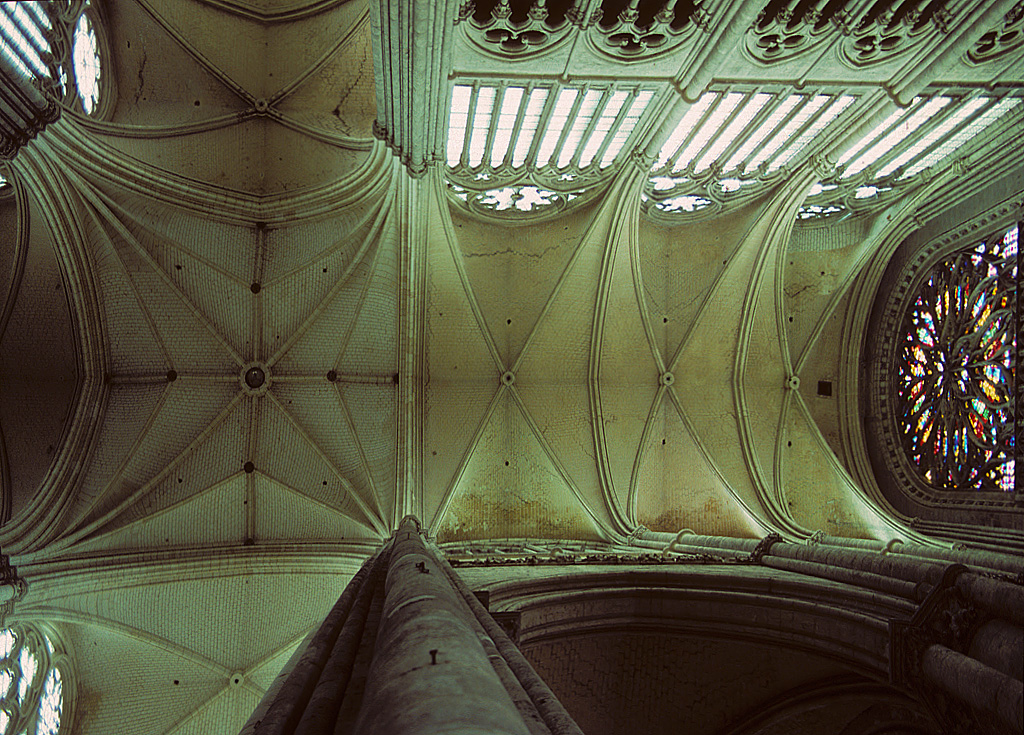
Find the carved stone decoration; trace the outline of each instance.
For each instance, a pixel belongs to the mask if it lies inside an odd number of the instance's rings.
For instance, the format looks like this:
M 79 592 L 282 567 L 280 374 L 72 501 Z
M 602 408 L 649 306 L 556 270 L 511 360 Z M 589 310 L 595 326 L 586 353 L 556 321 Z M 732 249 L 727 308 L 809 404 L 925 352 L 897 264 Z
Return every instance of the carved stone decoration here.
M 885 62 L 902 53 L 910 47 L 937 33 L 946 33 L 951 18 L 945 0 L 876 0 L 861 17 L 850 20 L 849 33 L 842 44 L 842 56 L 845 61 L 858 68 Z
M 695 29 L 706 24 L 706 13 L 701 7 L 699 1 L 685 0 L 603 0 L 601 8 L 601 19 L 594 31 L 594 38 L 601 49 L 617 57 L 630 59 L 663 52 L 673 48 Z
M 967 54 L 967 62 L 975 65 L 985 63 L 999 58 L 1021 47 L 1024 43 L 1024 0 L 1015 5 L 1006 15 L 1000 27 L 991 30 L 984 34 Z
M 551 47 L 566 36 L 572 25 L 568 17 L 575 6 L 566 8 L 564 3 L 554 3 L 548 8 L 548 0 L 493 0 L 489 2 L 470 2 L 463 5 L 456 23 L 463 23 L 468 36 L 482 48 L 492 51 L 498 51 L 504 55 L 520 56 Z
M 760 14 L 751 32 L 747 36 L 747 50 L 755 58 L 764 63 L 773 63 L 791 59 L 807 52 L 821 44 L 834 29 L 834 25 L 842 25 L 845 17 L 842 13 L 846 2 L 828 2 L 824 0 L 771 0 Z
M 515 184 L 475 191 L 449 180 L 448 189 L 450 196 L 466 205 L 469 209 L 480 214 L 519 220 L 524 216 L 533 215 L 547 216 L 562 212 L 574 201 L 586 194 L 594 194 L 583 189 L 561 190 L 556 191 L 531 184 Z
M 22 599 L 27 591 L 27 584 L 18 574 L 16 568 L 10 564 L 8 555 L 0 553 L 0 626 L 4 625 L 7 617 L 12 613 L 16 602 Z
M 976 604 L 956 587 L 957 578 L 969 570 L 961 564 L 952 564 L 947 567 L 941 579 L 928 593 L 910 620 L 890 620 L 890 682 L 914 689 L 946 732 L 965 735 L 979 731 L 978 716 L 985 717 L 984 713 L 976 712 L 928 680 L 922 668 L 926 650 L 937 644 L 956 652 L 966 654 L 971 641 L 984 618 Z

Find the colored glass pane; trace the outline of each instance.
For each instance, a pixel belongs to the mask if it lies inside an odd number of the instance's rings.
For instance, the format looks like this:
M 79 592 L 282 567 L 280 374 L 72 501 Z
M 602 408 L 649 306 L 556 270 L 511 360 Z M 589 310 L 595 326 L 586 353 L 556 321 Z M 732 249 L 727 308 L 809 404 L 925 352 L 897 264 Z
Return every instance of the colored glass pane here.
M 897 414 L 906 453 L 926 483 L 940 490 L 1012 491 L 1014 487 L 1014 364 L 1017 338 L 1015 316 L 1018 230 L 1016 226 L 1002 236 L 953 254 L 934 266 L 921 281 L 904 321 L 903 343 L 897 353 Z

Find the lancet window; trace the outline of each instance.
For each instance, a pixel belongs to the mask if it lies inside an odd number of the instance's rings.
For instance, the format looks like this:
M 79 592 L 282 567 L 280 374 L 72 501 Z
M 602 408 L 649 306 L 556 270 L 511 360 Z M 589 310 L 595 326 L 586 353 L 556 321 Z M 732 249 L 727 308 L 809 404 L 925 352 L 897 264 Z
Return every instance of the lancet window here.
M 636 132 L 641 116 L 654 96 L 654 90 L 643 86 L 606 83 L 563 85 L 552 83 L 515 84 L 476 82 L 455 84 L 452 94 L 447 145 L 447 173 L 451 194 L 472 208 L 493 213 L 519 214 L 560 208 L 596 190 L 620 162 Z

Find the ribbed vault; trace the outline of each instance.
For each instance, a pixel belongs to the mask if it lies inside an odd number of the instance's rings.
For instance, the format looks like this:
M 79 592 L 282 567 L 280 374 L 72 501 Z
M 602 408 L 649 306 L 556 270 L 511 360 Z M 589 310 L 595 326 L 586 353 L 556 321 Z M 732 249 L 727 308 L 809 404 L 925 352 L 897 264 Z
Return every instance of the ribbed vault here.
M 819 155 L 704 219 L 651 215 L 642 198 L 659 144 L 711 80 L 792 83 L 816 69 L 835 86 L 854 80 L 875 117 L 894 106 L 879 80 L 898 80 L 903 91 L 933 65 L 900 57 L 855 71 L 822 55 L 777 63 L 733 51 L 756 17 L 758 3 L 717 4 L 712 34 L 692 23 L 666 52 L 626 63 L 592 29 L 514 64 L 480 43 L 463 20 L 408 53 L 432 52 L 430 68 L 374 68 L 374 4 L 366 0 L 277 3 L 234 0 L 127 0 L 100 4 L 113 65 L 105 116 L 63 115 L 9 164 L 17 196 L 0 197 L 0 229 L 19 246 L 0 253 L 0 423 L 6 447 L 2 492 L 11 512 L 0 539 L 32 586 L 15 615 L 60 626 L 78 665 L 77 732 L 199 733 L 237 730 L 302 637 L 317 623 L 362 561 L 410 513 L 440 542 L 506 540 L 627 543 L 643 529 L 756 539 L 773 532 L 797 542 L 819 531 L 849 539 L 929 541 L 882 500 L 866 458 L 858 410 L 857 366 L 876 269 L 920 223 L 1021 167 L 1018 145 L 988 169 L 978 164 L 1012 137 L 1020 110 L 965 164 L 940 170 L 875 208 L 821 225 L 798 225 L 798 211 L 831 155 L 867 123 L 853 119 L 814 142 Z M 469 209 L 449 192 L 441 150 L 420 150 L 426 174 L 404 159 L 394 130 L 415 121 L 417 141 L 445 138 L 430 126 L 446 117 L 451 76 L 509 74 L 548 80 L 573 65 L 575 76 L 635 75 L 660 89 L 623 160 L 603 174 L 601 193 L 549 216 L 517 219 Z M 945 82 L 1021 84 L 1024 49 L 1001 56 L 1000 69 L 964 63 L 930 32 L 924 47 L 943 51 Z M 434 80 L 423 105 L 389 108 L 391 128 L 381 129 L 378 102 L 399 100 L 402 74 Z M 46 401 L 33 402 L 42 382 L 51 387 Z M 395 57 L 413 37 L 394 40 Z

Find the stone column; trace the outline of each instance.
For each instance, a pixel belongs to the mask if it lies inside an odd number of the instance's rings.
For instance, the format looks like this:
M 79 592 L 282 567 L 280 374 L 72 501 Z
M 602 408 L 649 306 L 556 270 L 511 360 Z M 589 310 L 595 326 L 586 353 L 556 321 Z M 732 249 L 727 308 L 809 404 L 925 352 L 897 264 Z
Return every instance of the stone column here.
M 456 733 L 530 735 L 524 723 L 491 664 L 472 625 L 472 615 L 440 565 L 425 547 L 416 519 L 405 518 L 396 533 L 387 575 L 385 603 L 376 648 L 356 731 L 368 735 Z
M 452 32 L 456 15 L 456 0 L 445 0 L 429 3 L 404 0 L 375 0 L 370 2 L 377 101 L 377 118 L 373 131 L 392 148 L 412 176 L 419 177 L 425 173 L 428 165 L 441 156 L 445 142 L 443 134 L 447 127 L 448 76 L 451 70 Z
M 417 520 L 409 515 L 380 552 L 364 564 L 323 623 L 292 658 L 242 730 L 242 735 L 421 735 L 444 734 L 487 735 L 582 735 L 577 725 L 441 555 L 426 546 Z

